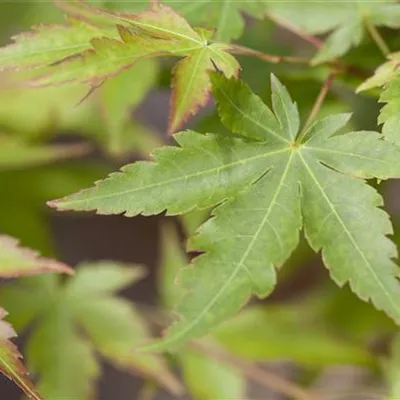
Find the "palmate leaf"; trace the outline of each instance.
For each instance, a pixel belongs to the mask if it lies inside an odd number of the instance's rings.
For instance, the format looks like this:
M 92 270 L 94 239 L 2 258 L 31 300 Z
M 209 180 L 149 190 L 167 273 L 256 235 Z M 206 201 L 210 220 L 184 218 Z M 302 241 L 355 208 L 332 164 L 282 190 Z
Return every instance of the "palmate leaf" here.
M 377 69 L 374 75 L 362 84 L 357 90 L 359 92 L 375 88 L 382 88 L 379 102 L 386 103 L 381 109 L 379 119 L 379 123 L 383 124 L 383 132 L 387 139 L 399 145 L 400 145 L 400 135 L 398 129 L 400 121 L 399 113 L 400 109 L 400 70 L 399 72 L 400 53 L 394 53 L 389 56 L 389 61 L 386 62 Z
M 376 1 L 362 0 L 341 0 L 333 2 L 312 2 L 304 1 L 292 2 L 264 0 L 260 0 L 267 12 L 274 14 L 289 21 L 307 32 L 315 34 L 322 34 L 332 31 L 323 48 L 319 51 L 314 59 L 316 64 L 328 61 L 346 54 L 351 48 L 360 44 L 365 35 L 367 24 L 393 28 L 400 28 L 400 6 L 396 0 L 380 0 Z
M 56 280 L 39 280 L 25 279 L 16 284 L 5 287 L 0 294 L 0 300 L 11 312 L 11 320 L 15 322 L 19 329 L 26 329 L 32 322 L 36 322 L 27 349 L 27 360 L 31 370 L 40 376 L 38 387 L 46 400 L 57 400 L 65 398 L 77 400 L 89 400 L 95 392 L 95 381 L 100 375 L 99 362 L 94 352 L 97 352 L 105 357 L 108 361 L 129 372 L 150 378 L 175 394 L 181 393 L 180 383 L 169 371 L 164 360 L 160 356 L 136 352 L 136 348 L 149 340 L 149 333 L 143 321 L 129 303 L 115 295 L 116 292 L 135 282 L 143 276 L 143 269 L 111 262 L 98 262 L 79 265 L 76 275 L 64 284 Z M 24 304 L 29 301 L 29 308 Z
M 169 214 L 185 213 L 191 209 L 220 205 L 213 211 L 213 216 L 191 241 L 189 248 L 204 252 L 178 278 L 187 294 L 177 308 L 181 318 L 170 329 L 165 339 L 152 349 L 174 348 L 181 343 L 204 334 L 220 322 L 237 312 L 253 293 L 263 298 L 273 290 L 276 282 L 276 268 L 283 264 L 297 245 L 303 224 L 308 241 L 315 251 L 321 250 L 323 259 L 336 283 L 340 285 L 347 283 L 359 297 L 372 303 L 400 323 L 400 289 L 397 266 L 392 260 L 397 254 L 394 244 L 385 236 L 393 232 L 388 216 L 379 208 L 383 202 L 376 190 L 366 184 L 363 179 L 375 177 L 381 179 L 400 176 L 400 151 L 376 132 L 354 132 L 343 135 L 333 135 L 348 122 L 349 115 L 332 116 L 314 123 L 303 139 L 298 140 L 299 120 L 297 109 L 286 90 L 276 78 L 272 79 L 273 113 L 243 82 L 213 74 L 214 93 L 218 104 L 220 117 L 226 126 L 244 139 L 204 135 L 188 132 L 175 135 L 180 148 L 164 148 L 155 153 L 155 162 L 138 163 L 125 167 L 122 172 L 113 175 L 93 188 L 51 203 L 61 210 L 96 210 L 100 213 L 124 213 L 128 216 L 159 213 L 166 209 Z
M 30 53 L 26 52 L 26 60 L 21 49 L 20 56 L 25 67 L 41 67 L 28 80 L 31 85 L 38 86 L 58 85 L 73 82 L 84 82 L 96 88 L 106 80 L 131 67 L 140 59 L 145 57 L 168 56 L 184 57 L 174 70 L 169 131 L 174 132 L 202 107 L 207 103 L 211 90 L 211 85 L 207 72 L 214 69 L 214 64 L 229 77 L 238 74 L 240 67 L 235 58 L 228 53 L 229 46 L 219 43 L 208 43 L 213 33 L 200 29 L 194 30 L 186 20 L 169 7 L 153 2 L 150 8 L 136 14 L 109 12 L 80 3 L 72 8 L 66 7 L 65 11 L 71 13 L 74 18 L 79 18 L 82 25 L 87 24 L 91 27 L 101 17 L 101 28 L 108 22 L 107 29 L 100 28 L 88 38 L 85 47 L 78 47 L 75 52 L 40 62 L 32 63 Z M 28 39 L 26 45 L 34 48 L 37 44 L 33 37 L 32 44 Z M 13 48 L 6 47 L 8 56 L 12 57 Z M 4 68 L 8 67 L 8 57 L 4 64 Z M 118 31 L 118 35 L 106 33 Z M 42 31 L 46 33 L 46 27 L 41 27 Z M 2 67 L 2 62 L 0 57 L 0 70 Z M 109 27 L 114 25 L 114 31 Z

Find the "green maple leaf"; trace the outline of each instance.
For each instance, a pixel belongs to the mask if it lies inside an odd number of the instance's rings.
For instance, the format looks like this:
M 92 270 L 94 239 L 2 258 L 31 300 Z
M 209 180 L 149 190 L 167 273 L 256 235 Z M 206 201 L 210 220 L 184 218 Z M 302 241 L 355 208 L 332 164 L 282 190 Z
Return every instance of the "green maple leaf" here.
M 387 104 L 381 109 L 378 122 L 383 125 L 383 132 L 387 139 L 399 145 L 400 143 L 400 136 L 398 130 L 400 119 L 399 115 L 400 107 L 400 73 L 398 68 L 400 60 L 400 53 L 394 53 L 389 56 L 389 61 L 386 62 L 377 69 L 374 75 L 361 85 L 357 90 L 359 92 L 379 87 L 383 89 L 382 90 L 379 101 Z
M 118 36 L 107 34 L 108 30 L 98 29 L 87 41 L 85 47 L 81 48 L 79 43 L 75 52 L 60 57 L 52 56 L 51 60 L 46 59 L 40 62 L 40 58 L 34 64 L 31 59 L 31 53 L 27 51 L 27 58 L 23 60 L 23 50 L 20 49 L 20 62 L 28 68 L 38 67 L 33 76 L 29 76 L 30 84 L 36 86 L 58 85 L 73 82 L 87 83 L 94 87 L 98 87 L 106 80 L 133 66 L 138 60 L 144 57 L 169 56 L 184 57 L 174 68 L 173 75 L 171 109 L 169 131 L 175 131 L 202 107 L 207 103 L 211 90 L 211 84 L 208 74 L 208 70 L 213 70 L 215 65 L 229 77 L 238 74 L 240 67 L 235 58 L 228 52 L 230 46 L 219 43 L 209 43 L 212 33 L 199 29 L 193 29 L 186 20 L 169 7 L 154 2 L 151 8 L 137 14 L 127 14 L 107 12 L 84 4 L 74 7 L 73 12 L 78 14 L 82 24 L 92 23 L 90 17 L 96 18 L 100 15 L 118 28 Z M 7 47 L 3 50 L 8 54 L 3 65 L 0 57 L 0 69 L 10 67 L 8 60 L 12 55 L 13 47 Z M 34 35 L 31 41 L 26 39 L 25 45 L 33 48 L 40 47 Z M 46 27 L 42 27 L 42 32 L 46 32 Z
M 368 24 L 379 27 L 400 28 L 400 6 L 396 0 L 380 0 L 376 1 L 362 0 L 346 0 L 331 2 L 310 2 L 302 1 L 289 3 L 282 1 L 261 0 L 267 12 L 274 14 L 289 21 L 307 32 L 314 34 L 321 34 L 333 31 L 327 39 L 323 48 L 319 51 L 314 59 L 314 64 L 322 63 L 344 55 L 353 47 L 359 45 L 365 36 Z
M 173 392 L 178 394 L 181 390 L 179 382 L 168 370 L 162 357 L 137 352 L 135 348 L 149 339 L 149 332 L 142 319 L 129 302 L 115 296 L 115 292 L 140 279 L 143 275 L 142 269 L 110 262 L 99 262 L 80 266 L 75 276 L 63 284 L 55 279 L 24 279 L 17 284 L 2 289 L 1 300 L 11 312 L 11 318 L 18 329 L 24 329 L 33 322 L 37 321 L 27 347 L 27 361 L 32 371 L 40 374 L 39 387 L 40 391 L 46 399 L 72 398 L 76 400 L 90 399 L 94 392 L 94 381 L 99 375 L 99 362 L 95 355 L 95 351 L 120 368 L 148 377 Z M 69 355 L 66 360 L 65 354 Z
M 399 149 L 376 132 L 355 132 L 344 135 L 334 135 L 349 120 L 349 115 L 337 115 L 315 122 L 305 135 L 299 135 L 299 117 L 297 109 L 286 90 L 276 79 L 272 78 L 272 94 L 273 113 L 243 82 L 213 74 L 214 92 L 222 121 L 232 132 L 241 135 L 242 139 L 186 132 L 174 136 L 180 147 L 164 148 L 154 152 L 155 162 L 140 162 L 127 166 L 104 181 L 98 182 L 95 187 L 51 203 L 60 210 L 96 210 L 102 214 L 123 213 L 128 216 L 157 214 L 166 209 L 168 214 L 182 214 L 192 209 L 216 206 L 212 217 L 192 239 L 189 248 L 203 252 L 190 268 L 184 269 L 179 280 L 188 293 L 178 307 L 181 319 L 171 327 L 167 336 L 157 348 L 172 348 L 184 341 L 202 335 L 238 310 L 254 294 L 263 298 L 272 291 L 276 283 L 276 268 L 284 263 L 298 244 L 300 230 L 303 226 L 309 243 L 316 252 L 321 250 L 324 262 L 336 283 L 342 285 L 348 282 L 355 293 L 364 300 L 369 300 L 400 324 L 398 268 L 392 260 L 397 254 L 394 244 L 385 236 L 393 231 L 388 216 L 381 210 L 382 200 L 378 193 L 362 180 L 375 177 L 381 179 L 400 176 Z

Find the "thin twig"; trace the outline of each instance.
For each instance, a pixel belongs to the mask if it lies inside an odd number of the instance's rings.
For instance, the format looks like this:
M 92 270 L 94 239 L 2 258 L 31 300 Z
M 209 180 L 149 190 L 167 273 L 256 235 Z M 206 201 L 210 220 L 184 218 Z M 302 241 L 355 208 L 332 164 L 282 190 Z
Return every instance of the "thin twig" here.
M 311 44 L 315 47 L 319 49 L 324 46 L 324 42 L 317 37 L 313 35 L 309 34 L 287 20 L 280 17 L 270 12 L 265 15 L 271 20 L 271 21 L 300 37 Z
M 310 65 L 310 60 L 306 58 L 298 57 L 286 56 L 274 55 L 262 52 L 243 46 L 235 44 L 230 44 L 230 51 L 232 54 L 253 56 L 265 61 L 273 63 L 277 63 L 284 62 L 296 64 Z
M 269 389 L 272 389 L 294 400 L 318 400 L 312 393 L 285 379 L 271 372 L 265 370 L 252 363 L 247 362 L 241 358 L 228 353 L 221 348 L 198 342 L 195 342 L 190 345 L 209 357 L 222 361 L 239 370 L 251 380 L 260 384 Z
M 337 71 L 332 71 L 327 78 L 323 84 L 320 91 L 318 96 L 315 102 L 308 118 L 297 140 L 297 143 L 300 143 L 303 139 L 311 125 L 314 121 L 318 114 L 324 101 L 329 90 L 337 74 Z
M 372 24 L 368 17 L 365 17 L 364 20 L 365 25 L 372 39 L 373 39 L 377 46 L 384 56 L 386 58 L 390 53 L 391 52 L 389 47 L 373 23 Z
M 306 66 L 313 66 L 311 60 L 302 57 L 286 56 L 275 55 L 258 51 L 247 47 L 235 44 L 231 44 L 229 50 L 231 54 L 250 56 L 255 57 L 263 61 L 276 64 L 281 62 Z M 371 76 L 374 71 L 368 71 L 345 63 L 340 60 L 334 60 L 318 65 L 318 67 L 325 66 L 335 70 L 338 73 L 346 73 L 360 78 L 363 80 Z

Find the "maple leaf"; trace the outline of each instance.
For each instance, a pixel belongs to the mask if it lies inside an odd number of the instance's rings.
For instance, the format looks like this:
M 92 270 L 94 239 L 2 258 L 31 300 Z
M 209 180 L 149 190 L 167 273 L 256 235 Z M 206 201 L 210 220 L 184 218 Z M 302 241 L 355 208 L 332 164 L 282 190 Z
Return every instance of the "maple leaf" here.
M 289 21 L 307 32 L 315 34 L 321 34 L 333 31 L 326 40 L 324 45 L 312 61 L 316 64 L 323 63 L 346 54 L 351 48 L 360 44 L 370 26 L 400 28 L 400 6 L 396 0 L 380 0 L 376 1 L 362 0 L 347 0 L 332 2 L 293 2 L 289 4 L 285 2 L 272 2 L 268 0 L 261 0 L 266 11 L 276 15 Z
M 149 332 L 142 319 L 129 302 L 113 295 L 118 291 L 143 277 L 143 269 L 106 261 L 79 265 L 75 276 L 63 284 L 55 279 L 26 279 L 4 288 L 0 295 L 0 300 L 11 312 L 11 319 L 21 331 L 35 321 L 35 326 L 27 347 L 27 360 L 31 370 L 40 376 L 38 387 L 44 397 L 49 399 L 72 398 L 76 400 L 88 400 L 94 393 L 94 381 L 99 377 L 100 371 L 99 362 L 95 355 L 95 351 L 122 369 L 150 378 L 174 393 L 179 393 L 182 389 L 178 380 L 169 372 L 164 360 L 160 356 L 136 352 L 136 347 L 149 340 Z M 66 351 L 71 357 L 65 357 Z
M 228 77 L 238 75 L 240 67 L 235 58 L 228 52 L 229 45 L 218 43 L 208 43 L 213 33 L 200 29 L 194 29 L 178 14 L 172 8 L 153 2 L 150 8 L 136 14 L 109 12 L 83 4 L 74 7 L 72 16 L 82 18 L 82 24 L 91 23 L 90 16 L 106 18 L 118 28 L 118 36 L 107 35 L 107 31 L 101 30 L 91 37 L 84 48 L 71 54 L 67 57 L 53 57 L 50 65 L 47 59 L 36 67 L 41 67 L 38 72 L 27 78 L 31 85 L 36 86 L 58 85 L 73 82 L 87 83 L 96 88 L 106 80 L 133 66 L 140 59 L 144 57 L 175 56 L 184 58 L 174 68 L 173 76 L 169 132 L 175 131 L 187 121 L 201 107 L 208 103 L 211 87 L 208 71 L 213 70 L 215 65 Z M 12 47 L 7 49 L 12 57 Z M 35 39 L 30 46 L 35 47 Z M 0 57 L 0 69 L 3 64 Z M 26 65 L 32 66 L 27 60 Z M 43 33 L 47 29 L 42 27 Z
M 335 282 L 342 287 L 346 282 L 359 297 L 372 303 L 400 323 L 400 289 L 397 266 L 392 260 L 397 254 L 395 245 L 385 236 L 393 232 L 389 218 L 380 208 L 382 199 L 375 189 L 365 183 L 364 179 L 374 178 L 384 179 L 400 176 L 400 150 L 376 132 L 354 132 L 343 135 L 333 135 L 349 121 L 349 115 L 335 115 L 315 122 L 305 135 L 298 135 L 300 122 L 296 105 L 276 78 L 272 78 L 272 111 L 242 82 L 213 73 L 214 92 L 222 122 L 240 138 L 184 132 L 174 136 L 180 147 L 162 148 L 154 153 L 155 162 L 141 162 L 130 165 L 90 189 L 51 203 L 60 210 L 95 210 L 102 214 L 123 213 L 128 216 L 156 214 L 166 210 L 168 214 L 182 214 L 192 209 L 216 206 L 212 217 L 192 239 L 189 248 L 204 252 L 180 274 L 179 281 L 188 293 L 177 308 L 182 318 L 170 328 L 165 339 L 152 349 L 173 348 L 189 339 L 203 335 L 216 325 L 235 313 L 253 294 L 265 298 L 273 289 L 276 282 L 276 268 L 284 263 L 298 244 L 299 232 L 303 225 L 308 242 L 315 251 L 321 251 L 323 260 Z
M 378 122 L 383 125 L 383 133 L 387 139 L 399 145 L 400 145 L 400 136 L 398 132 L 398 128 L 400 121 L 399 113 L 400 107 L 400 98 L 399 94 L 400 88 L 400 73 L 399 69 L 400 53 L 395 53 L 388 56 L 389 60 L 379 67 L 373 76 L 363 83 L 356 91 L 359 92 L 379 87 L 383 89 L 379 101 L 387 104 L 381 109 Z

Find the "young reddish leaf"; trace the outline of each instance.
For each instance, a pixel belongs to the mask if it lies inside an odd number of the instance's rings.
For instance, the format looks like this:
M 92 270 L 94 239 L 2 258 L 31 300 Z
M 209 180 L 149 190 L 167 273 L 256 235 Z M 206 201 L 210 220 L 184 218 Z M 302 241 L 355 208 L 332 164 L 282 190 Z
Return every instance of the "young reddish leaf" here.
M 227 47 L 220 44 L 211 44 L 192 52 L 184 59 L 177 64 L 173 72 L 173 76 L 170 120 L 169 129 L 170 133 L 177 131 L 190 117 L 196 114 L 199 108 L 205 106 L 209 99 L 211 91 L 211 84 L 208 72 L 214 69 L 214 65 L 228 77 L 237 76 L 240 70 L 240 66 L 236 59 L 226 51 Z
M 28 376 L 24 366 L 21 361 L 22 357 L 15 345 L 9 340 L 16 336 L 12 326 L 3 320 L 7 314 L 4 310 L 0 308 L 0 372 L 15 382 L 25 393 L 31 400 L 43 400 L 41 396 L 36 391 Z
M 237 76 L 240 68 L 236 59 L 227 52 L 228 46 L 216 43 L 210 45 L 207 40 L 213 35 L 209 32 L 204 30 L 195 30 L 178 14 L 171 8 L 155 2 L 150 9 L 137 14 L 110 13 L 126 23 L 130 23 L 138 28 L 155 37 L 165 39 L 174 40 L 174 45 L 169 51 L 174 55 L 187 57 L 177 64 L 173 73 L 171 108 L 169 123 L 169 133 L 175 132 L 192 116 L 197 112 L 199 108 L 207 104 L 212 86 L 207 72 L 213 69 L 212 61 L 217 64 L 219 69 L 228 77 Z
M 87 35 L 87 42 L 78 46 L 76 51 L 57 56 L 57 51 L 51 61 L 37 58 L 34 66 L 40 67 L 25 79 L 34 86 L 58 85 L 76 81 L 90 84 L 95 89 L 108 79 L 131 67 L 138 60 L 145 57 L 168 56 L 187 57 L 175 67 L 172 88 L 171 111 L 169 121 L 169 131 L 173 132 L 178 129 L 208 101 L 211 87 L 208 71 L 213 69 L 215 64 L 228 78 L 238 75 L 240 67 L 235 58 L 228 53 L 229 47 L 218 43 L 208 43 L 213 33 L 202 29 L 193 29 L 187 21 L 172 9 L 157 2 L 153 2 L 150 8 L 135 14 L 112 12 L 81 4 L 73 7 L 66 6 L 66 11 L 74 16 L 90 23 L 101 21 L 100 25 L 108 27 L 103 29 L 93 27 L 81 21 L 78 22 L 87 29 L 91 27 L 97 34 Z M 107 32 L 113 32 L 110 26 L 118 26 L 119 38 Z M 0 67 L 2 62 L 0 57 Z
M 19 247 L 17 240 L 11 237 L 2 235 L 4 236 L 0 236 L 0 277 L 7 278 L 11 277 L 32 275 L 40 273 L 67 273 L 71 274 L 72 270 L 67 266 L 57 261 L 40 257 L 34 250 Z

